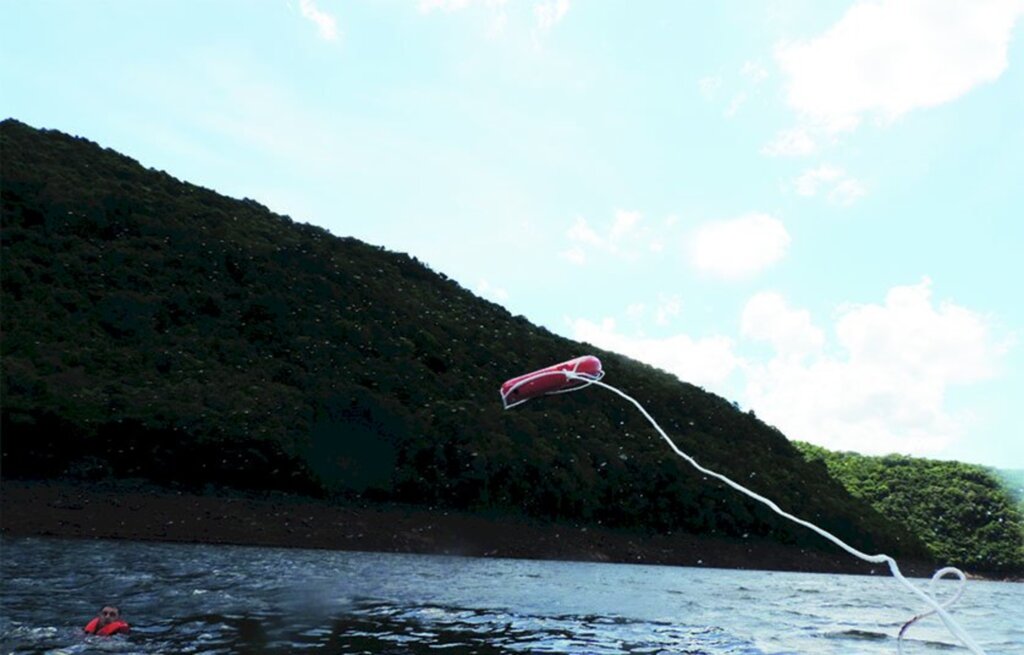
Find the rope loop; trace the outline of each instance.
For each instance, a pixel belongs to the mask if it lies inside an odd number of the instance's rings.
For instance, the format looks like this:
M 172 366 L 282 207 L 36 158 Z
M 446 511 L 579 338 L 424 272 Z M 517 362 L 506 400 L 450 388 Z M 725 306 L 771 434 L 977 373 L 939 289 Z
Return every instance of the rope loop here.
M 955 576 L 958 580 L 958 584 L 952 595 L 938 605 L 945 610 L 958 602 L 965 590 L 966 576 L 963 571 L 958 568 L 950 566 L 942 568 L 935 572 L 929 582 L 929 594 L 933 599 L 937 596 L 936 583 L 949 575 Z M 898 634 L 897 643 L 899 655 L 903 655 L 903 648 L 902 644 L 904 636 L 912 625 L 920 620 L 937 613 L 934 608 L 918 614 L 907 621 L 901 628 Z

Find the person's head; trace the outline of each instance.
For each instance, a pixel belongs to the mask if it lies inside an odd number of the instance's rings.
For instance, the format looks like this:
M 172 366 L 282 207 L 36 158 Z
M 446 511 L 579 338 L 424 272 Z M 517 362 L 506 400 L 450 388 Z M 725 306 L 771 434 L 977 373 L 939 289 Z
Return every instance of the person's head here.
M 99 624 L 102 627 L 116 621 L 120 620 L 120 610 L 116 606 L 108 605 L 102 608 L 98 614 Z

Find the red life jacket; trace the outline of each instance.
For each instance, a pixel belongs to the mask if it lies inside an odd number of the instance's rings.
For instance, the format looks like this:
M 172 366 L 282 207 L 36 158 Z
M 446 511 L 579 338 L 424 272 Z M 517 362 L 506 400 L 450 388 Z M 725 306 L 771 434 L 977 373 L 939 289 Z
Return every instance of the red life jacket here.
M 89 634 L 96 634 L 102 636 L 110 636 L 116 634 L 128 634 L 130 629 L 126 622 L 118 620 L 112 622 L 101 628 L 98 627 L 99 622 L 99 618 L 94 618 L 85 626 L 84 631 Z

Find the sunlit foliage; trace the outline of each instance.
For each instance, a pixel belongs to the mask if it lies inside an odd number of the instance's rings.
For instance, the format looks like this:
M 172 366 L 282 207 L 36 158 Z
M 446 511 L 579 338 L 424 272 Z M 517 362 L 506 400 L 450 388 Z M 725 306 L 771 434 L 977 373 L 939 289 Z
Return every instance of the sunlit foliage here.
M 994 472 L 984 467 L 952 461 L 942 461 L 895 455 L 872 457 L 847 452 L 837 453 L 809 444 L 796 442 L 809 461 L 823 461 L 833 475 L 854 495 L 867 501 L 883 515 L 904 524 L 921 537 L 938 561 L 975 570 L 1020 574 L 1024 569 L 1024 519 L 1012 496 Z

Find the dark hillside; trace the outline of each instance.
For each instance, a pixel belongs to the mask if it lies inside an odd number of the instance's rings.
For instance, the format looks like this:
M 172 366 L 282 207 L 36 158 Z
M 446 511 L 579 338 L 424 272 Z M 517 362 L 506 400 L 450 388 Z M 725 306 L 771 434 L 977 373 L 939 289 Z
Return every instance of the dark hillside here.
M 921 544 L 842 488 L 820 462 L 806 462 L 782 434 L 722 399 L 646 365 L 564 339 L 477 297 L 412 258 L 281 217 L 250 200 L 233 200 L 173 178 L 85 140 L 7 120 L 2 123 L 2 387 L 3 473 L 5 477 L 101 479 L 140 478 L 193 490 L 223 486 L 505 512 L 646 530 L 728 535 L 771 535 L 786 542 L 833 548 L 801 529 L 793 529 L 729 489 L 701 478 L 670 453 L 634 409 L 602 390 L 566 395 L 503 412 L 496 392 L 504 378 L 589 351 L 603 358 L 610 382 L 636 396 L 686 450 L 706 465 L 721 471 L 866 549 L 920 556 Z

